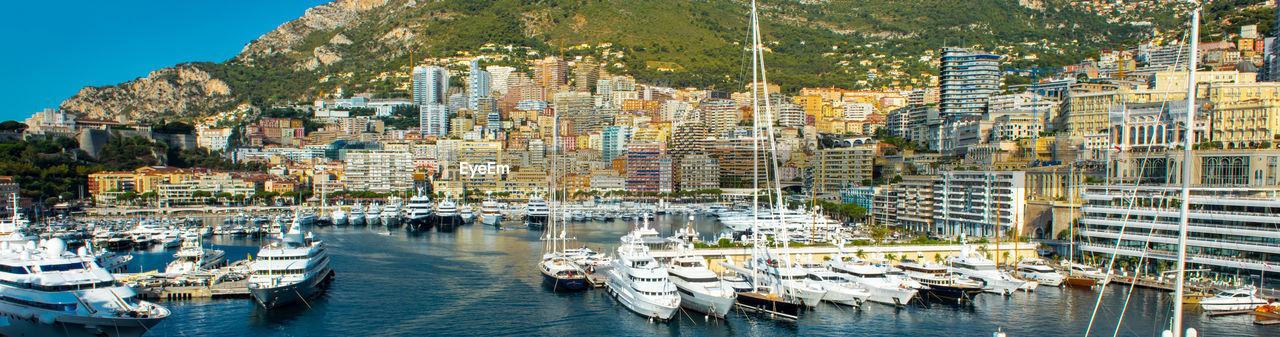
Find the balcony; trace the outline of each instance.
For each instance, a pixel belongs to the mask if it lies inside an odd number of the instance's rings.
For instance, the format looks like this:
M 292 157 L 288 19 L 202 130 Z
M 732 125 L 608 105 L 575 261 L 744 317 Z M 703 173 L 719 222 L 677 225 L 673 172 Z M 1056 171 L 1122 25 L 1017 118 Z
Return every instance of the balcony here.
M 1245 241 L 1213 239 L 1194 237 L 1189 237 L 1187 241 L 1187 245 L 1208 248 L 1231 249 L 1233 250 L 1280 254 L 1280 246 L 1270 245 L 1266 243 Z M 1176 245 L 1178 241 L 1176 237 L 1157 235 L 1149 235 L 1137 233 L 1130 233 L 1126 232 L 1123 239 L 1141 242 L 1152 242 Z M 1111 239 L 1120 239 L 1120 235 L 1119 231 L 1114 231 L 1094 229 L 1084 229 L 1079 231 L 1080 235 L 1088 237 L 1095 237 Z
M 1251 270 L 1273 272 L 1280 269 L 1280 263 L 1269 262 L 1251 259 L 1244 259 L 1235 257 L 1187 253 L 1187 261 L 1190 263 Z M 1104 245 L 1081 243 L 1080 246 L 1082 250 L 1091 252 L 1109 254 L 1114 253 L 1127 256 L 1143 257 L 1143 250 L 1124 247 L 1118 249 L 1112 245 Z M 1171 251 L 1148 249 L 1146 257 L 1163 260 L 1176 261 L 1176 252 Z

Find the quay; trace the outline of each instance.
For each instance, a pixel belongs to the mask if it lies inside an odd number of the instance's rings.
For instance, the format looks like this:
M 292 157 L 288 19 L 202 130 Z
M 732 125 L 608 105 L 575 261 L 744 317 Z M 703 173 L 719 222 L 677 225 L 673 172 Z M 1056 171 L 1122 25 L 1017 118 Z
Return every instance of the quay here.
M 154 299 L 177 300 L 203 298 L 246 298 L 250 296 L 247 287 L 247 282 L 243 280 L 238 281 L 224 282 L 211 285 L 192 285 L 188 286 L 163 284 L 138 286 L 133 288 L 142 299 Z
M 945 244 L 941 245 L 916 245 L 846 246 L 842 248 L 835 246 L 822 246 L 775 248 L 768 249 L 772 254 L 820 262 L 835 258 L 840 255 L 856 256 L 860 253 L 864 259 L 874 261 L 878 260 L 891 262 L 907 259 L 938 262 L 950 256 L 958 256 L 963 248 L 958 244 Z M 718 262 L 730 262 L 743 261 L 749 258 L 752 249 L 748 247 L 736 247 L 734 248 L 706 248 L 686 250 L 654 250 L 650 253 L 656 258 L 670 258 L 680 256 L 698 256 L 708 259 L 708 266 L 717 273 L 725 272 Z M 1037 244 L 1024 242 L 1001 242 L 997 251 L 995 243 L 975 244 L 969 245 L 984 247 L 991 260 L 1011 265 L 1022 258 L 1037 257 Z

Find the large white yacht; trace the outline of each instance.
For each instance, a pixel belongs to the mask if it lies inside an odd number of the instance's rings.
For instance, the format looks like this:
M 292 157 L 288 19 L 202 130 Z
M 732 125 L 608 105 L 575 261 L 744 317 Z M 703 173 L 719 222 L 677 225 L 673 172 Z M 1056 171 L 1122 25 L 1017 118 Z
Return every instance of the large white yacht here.
M 650 255 L 648 247 L 630 242 L 617 248 L 618 256 L 612 263 L 612 267 L 608 272 L 606 284 L 608 292 L 626 308 L 643 316 L 665 320 L 671 319 L 680 305 L 681 297 L 677 295 L 677 288 L 668 278 L 668 272 Z
M 531 196 L 526 207 L 526 217 L 529 227 L 536 228 L 544 228 L 548 222 L 550 210 L 545 200 L 539 196 Z
M 324 285 L 333 275 L 323 242 L 314 239 L 310 233 L 303 234 L 299 222 L 293 222 L 286 233 L 281 234 L 281 239 L 260 248 L 257 257 L 250 265 L 251 274 L 248 281 L 249 292 L 257 302 L 267 308 L 273 308 L 283 306 L 307 299 L 320 293 Z
M 349 224 L 348 220 L 348 213 L 339 206 L 337 210 L 336 208 L 331 214 L 331 220 L 334 225 L 340 226 L 344 226 Z
M 1042 285 L 1052 286 L 1056 287 L 1061 285 L 1065 278 L 1062 274 L 1057 271 L 1052 267 L 1046 264 L 1041 259 L 1029 258 L 1021 261 L 1016 265 L 1015 276 L 1025 280 L 1035 281 Z
M 67 252 L 65 242 L 57 238 L 39 242 L 29 241 L 23 244 L 0 243 L 0 319 L 6 324 L 0 324 L 0 335 L 17 336 L 140 336 L 169 316 L 171 311 L 158 305 L 137 299 L 135 292 L 130 288 L 119 284 L 108 271 L 98 266 L 94 261 L 95 257 L 85 248 L 81 248 L 75 253 Z
M 365 212 L 361 204 L 357 203 L 349 210 L 348 222 L 354 226 L 359 226 L 366 225 L 366 220 L 364 216 Z
M 175 259 L 166 266 L 165 274 L 182 274 L 199 271 L 206 270 L 217 267 L 225 262 L 225 252 L 221 250 L 211 249 L 206 249 L 202 246 L 199 237 L 184 239 L 181 249 L 174 254 Z
M 500 223 L 502 216 L 500 204 L 493 200 L 486 198 L 481 205 L 481 223 L 485 225 L 496 225 Z
M 411 197 L 405 207 L 406 217 L 405 222 L 409 230 L 422 230 L 429 229 L 430 224 L 429 219 L 432 213 L 433 207 L 430 198 L 422 194 L 420 189 L 418 194 Z
M 382 211 L 379 215 L 380 221 L 384 226 L 395 226 L 400 224 L 400 215 L 403 206 L 403 202 L 395 201 L 390 201 L 387 205 L 383 207 Z
M 364 215 L 365 223 L 370 226 L 378 225 L 381 224 L 380 216 L 382 212 L 382 208 L 376 203 L 371 203 Z
M 704 259 L 696 256 L 684 256 L 674 258 L 666 265 L 669 275 L 668 279 L 677 287 L 681 299 L 680 303 L 681 307 L 693 311 L 703 313 L 719 318 L 724 318 L 732 308 L 737 296 L 735 290 L 708 268 Z
M 1009 295 L 1023 287 L 1027 282 L 1018 279 L 1006 272 L 998 269 L 996 263 L 974 252 L 970 245 L 962 245 L 960 256 L 949 257 L 944 261 L 956 272 L 983 283 L 982 289 L 987 292 Z
M 869 300 L 873 302 L 897 306 L 903 306 L 907 304 L 917 295 L 919 286 L 918 282 L 889 277 L 885 268 L 858 261 L 844 261 L 832 260 L 824 263 L 829 270 L 847 275 L 860 287 L 870 292 Z
M 858 284 L 849 276 L 845 274 L 834 272 L 823 267 L 820 263 L 813 261 L 802 261 L 796 265 L 805 270 L 808 274 L 808 279 L 811 283 L 815 283 L 827 291 L 821 300 L 837 304 L 857 307 L 861 305 L 870 298 L 870 291 L 862 287 Z
M 436 225 L 439 230 L 446 231 L 451 230 L 456 226 L 461 224 L 461 218 L 458 212 L 458 208 L 456 203 L 446 197 L 444 200 L 440 201 L 435 210 L 434 216 Z
M 922 297 L 961 304 L 971 300 L 982 292 L 983 284 L 968 277 L 954 272 L 951 268 L 941 265 L 902 259 L 897 267 L 903 270 L 904 274 L 924 286 L 921 290 Z
M 472 206 L 468 204 L 463 204 L 458 211 L 461 223 L 462 224 L 471 224 L 475 217 L 475 212 Z

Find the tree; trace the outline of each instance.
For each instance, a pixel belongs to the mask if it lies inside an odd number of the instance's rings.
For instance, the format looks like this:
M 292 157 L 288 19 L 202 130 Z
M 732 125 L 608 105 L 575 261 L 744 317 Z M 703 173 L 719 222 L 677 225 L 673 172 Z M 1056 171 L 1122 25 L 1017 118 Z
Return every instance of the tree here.
M 865 251 L 862 249 L 858 249 L 855 255 L 860 258 L 865 258 Z
M 895 254 L 891 253 L 887 254 L 885 254 L 885 258 L 888 262 L 892 262 L 893 260 L 897 259 L 897 256 Z
M 192 192 L 192 197 L 197 198 L 202 198 L 209 197 L 213 195 L 211 192 L 201 190 L 197 190 L 197 191 Z
M 5 132 L 21 132 L 25 131 L 28 127 L 26 124 L 11 120 L 7 120 L 9 121 L 0 122 L 0 131 Z

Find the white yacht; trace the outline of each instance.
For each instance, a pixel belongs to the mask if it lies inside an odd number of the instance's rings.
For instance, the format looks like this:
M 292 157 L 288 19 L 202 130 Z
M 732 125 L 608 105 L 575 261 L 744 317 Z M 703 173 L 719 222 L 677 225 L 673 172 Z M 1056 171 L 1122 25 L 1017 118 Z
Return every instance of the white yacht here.
M 832 303 L 856 307 L 868 300 L 871 295 L 869 290 L 861 287 L 849 277 L 843 274 L 834 272 L 820 267 L 806 269 L 809 273 L 808 277 L 810 281 L 815 282 L 825 290 L 822 300 Z
M 475 214 L 474 210 L 471 205 L 465 204 L 460 207 L 458 211 L 460 218 L 462 224 L 470 224 L 474 220 Z
M 348 219 L 348 213 L 339 206 L 337 210 L 336 208 L 331 214 L 331 220 L 334 225 L 344 226 L 349 224 Z
M 221 250 L 211 249 L 205 249 L 201 244 L 197 236 L 196 238 L 184 240 L 182 243 L 182 248 L 174 255 L 175 259 L 166 266 L 165 274 L 183 274 L 215 268 L 219 266 L 225 262 L 225 252 Z
M 609 293 L 626 308 L 643 316 L 665 320 L 671 319 L 681 304 L 681 297 L 677 295 L 677 288 L 668 278 L 668 273 L 650 254 L 648 248 L 642 245 L 631 243 L 624 244 L 617 249 L 618 255 L 608 272 L 606 286 Z
M 530 227 L 535 228 L 544 228 L 548 222 L 550 210 L 545 200 L 539 196 L 532 196 L 529 200 L 526 206 L 526 219 Z
M 833 260 L 824 263 L 828 270 L 847 275 L 860 287 L 869 291 L 869 300 L 873 302 L 897 306 L 903 306 L 907 304 L 917 295 L 919 286 L 918 282 L 893 277 L 889 277 L 885 268 L 860 261 L 837 261 Z
M 1251 285 L 1235 289 L 1224 291 L 1215 296 L 1201 299 L 1199 303 L 1202 308 L 1207 311 L 1236 311 L 1253 310 L 1260 306 L 1268 303 L 1266 300 L 1257 296 L 1258 289 Z
M 487 225 L 496 225 L 500 223 L 502 215 L 499 203 L 491 199 L 487 199 L 482 202 L 480 215 L 482 224 Z
M 366 211 L 364 215 L 365 223 L 370 226 L 378 225 L 382 223 L 380 217 L 382 211 L 381 207 L 376 203 L 372 203 Z
M 922 296 L 947 302 L 963 303 L 967 300 L 971 300 L 983 291 L 983 284 L 968 277 L 957 273 L 947 266 L 910 260 L 902 260 L 897 267 L 903 270 L 904 274 L 924 286 L 921 290 Z
M 1053 286 L 1053 287 L 1060 286 L 1064 280 L 1064 276 L 1058 272 L 1052 267 L 1046 264 L 1041 259 L 1029 258 L 1021 261 L 1016 265 L 1016 269 L 1014 275 L 1022 279 L 1037 282 L 1042 285 Z
M 112 275 L 94 262 L 95 257 L 85 248 L 81 248 L 75 253 L 67 252 L 65 242 L 57 238 L 39 242 L 28 241 L 24 244 L 0 243 L 0 322 L 0 335 L 15 336 L 140 336 L 169 316 L 171 311 L 163 307 L 137 298 L 133 290 L 116 282 Z
M 394 226 L 400 224 L 400 214 L 402 210 L 403 204 L 402 202 L 389 202 L 388 205 L 384 206 L 381 213 L 379 214 L 380 222 L 385 226 Z
M 735 290 L 708 268 L 703 258 L 695 256 L 683 256 L 674 258 L 666 265 L 671 283 L 675 285 L 681 298 L 680 304 L 683 308 L 693 311 L 703 313 L 719 318 L 724 318 L 732 308 L 737 296 Z
M 461 220 L 456 203 L 446 197 L 444 200 L 440 201 L 435 210 L 434 214 L 436 226 L 440 230 L 451 230 L 456 226 L 460 224 Z
M 983 283 L 982 289 L 987 292 L 1009 295 L 1025 286 L 1027 282 L 1018 279 L 997 267 L 996 263 L 984 257 L 974 250 L 973 246 L 964 243 L 963 235 L 960 239 L 962 243 L 960 255 L 946 258 L 944 262 L 956 272 Z
M 274 308 L 305 300 L 322 292 L 324 285 L 333 275 L 323 242 L 314 239 L 310 233 L 303 234 L 299 223 L 295 222 L 290 225 L 287 233 L 283 233 L 280 240 L 261 247 L 256 258 L 250 265 L 251 274 L 248 280 L 248 289 L 255 301 L 267 308 Z
M 356 203 L 349 211 L 348 221 L 351 225 L 356 226 L 361 226 L 366 224 L 364 214 L 365 214 L 364 209 L 359 203 Z
M 411 197 L 405 207 L 406 217 L 405 221 L 408 229 L 415 230 L 421 230 L 428 229 L 430 225 L 429 221 L 433 208 L 430 198 L 422 194 L 420 189 L 418 194 Z

